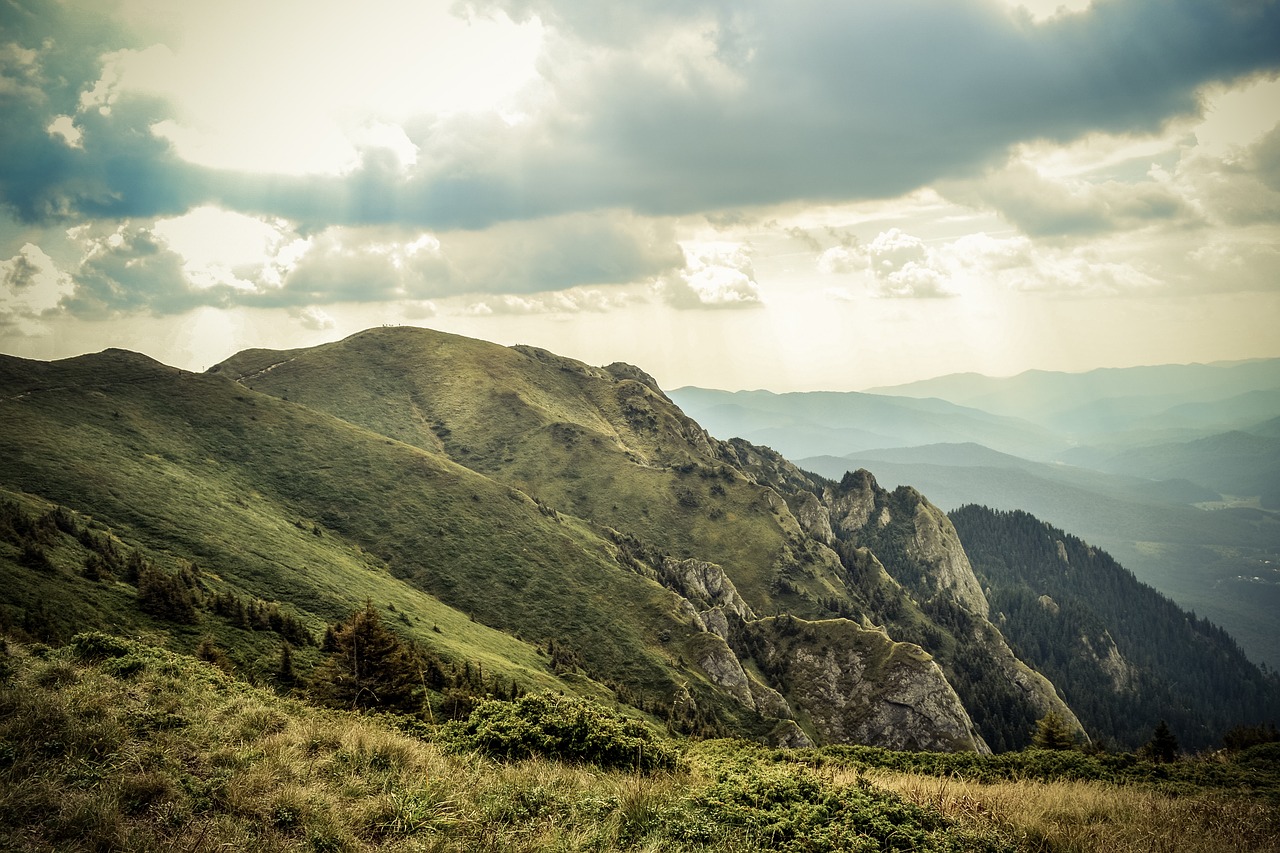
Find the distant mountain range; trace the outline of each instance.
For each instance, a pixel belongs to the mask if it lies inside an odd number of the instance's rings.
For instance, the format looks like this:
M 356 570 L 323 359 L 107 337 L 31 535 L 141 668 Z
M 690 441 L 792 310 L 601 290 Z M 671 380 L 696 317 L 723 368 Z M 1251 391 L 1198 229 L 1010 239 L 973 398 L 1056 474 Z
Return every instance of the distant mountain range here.
M 856 392 L 796 392 L 779 394 L 767 391 L 728 392 L 688 387 L 670 392 L 671 398 L 714 435 L 730 435 L 768 446 L 794 460 L 817 455 L 841 455 L 862 450 L 941 443 L 974 443 L 1010 454 L 1035 459 L 1048 458 L 1069 448 L 1070 443 L 1049 429 L 1021 418 L 1001 415 L 935 398 L 922 399 Z
M 908 384 L 871 389 L 870 393 L 909 398 L 937 398 L 1000 415 L 1023 419 L 1083 442 L 1094 442 L 1106 434 L 1186 436 L 1250 428 L 1280 413 L 1280 358 L 1236 362 L 1102 369 L 1081 373 L 1030 371 L 1003 379 L 971 374 L 956 374 Z
M 1177 720 L 1185 747 L 1211 746 L 1229 726 L 1280 717 L 1280 682 L 1252 666 L 1230 636 L 1142 586 L 1102 554 L 1038 520 L 965 517 L 987 564 L 972 566 L 955 523 L 915 488 L 884 489 L 867 471 L 819 477 L 758 443 L 713 438 L 640 369 L 623 363 L 596 368 L 537 348 L 501 346 L 421 329 L 384 327 L 311 349 L 244 351 L 197 375 L 119 349 L 51 363 L 0 356 L 0 459 L 0 629 L 23 639 L 57 643 L 86 628 L 144 637 L 206 658 L 255 681 L 322 698 L 337 638 L 365 612 L 423 650 L 420 684 L 402 684 L 400 703 L 420 689 L 432 713 L 453 714 L 476 696 L 549 689 L 617 703 L 686 733 L 744 735 L 777 744 L 858 743 L 927 750 L 1000 750 L 1025 746 L 1036 721 L 1051 713 L 1103 740 L 1137 747 L 1159 719 Z M 1003 436 L 1012 447 L 1054 441 L 1045 428 L 936 401 L 827 395 L 818 434 L 838 433 L 852 412 L 871 411 L 875 435 Z M 1117 590 L 1122 609 L 1095 608 L 1044 580 L 1061 556 L 1095 588 Z M 960 443 L 957 457 L 1009 475 L 1042 479 L 1044 466 Z M 1014 611 L 1040 595 L 1062 602 L 1069 621 Z M 991 560 L 1036 542 L 1036 572 Z M 1117 484 L 1116 506 L 1135 505 L 1136 478 L 1096 474 Z M 1139 615 L 1149 631 L 1125 631 L 1116 612 Z M 1236 511 L 1209 513 L 1183 507 L 1189 518 L 1241 519 Z M 1207 496 L 1184 482 L 1178 498 Z M 785 420 L 776 408 L 761 416 L 770 424 Z
M 1280 666 L 1280 637 L 1274 632 L 1280 601 L 1280 359 L 1204 365 L 1169 365 L 1068 374 L 1033 371 L 1005 379 L 963 374 L 862 393 L 810 395 L 677 389 L 671 395 L 694 418 L 708 417 L 717 436 L 744 435 L 781 451 L 803 468 L 830 478 L 864 467 L 887 485 L 911 484 L 947 510 L 972 502 L 1002 510 L 1025 510 L 1109 550 L 1140 577 L 1186 606 L 1228 627 L 1255 659 Z M 926 404 L 931 415 L 909 430 L 893 431 L 890 424 Z

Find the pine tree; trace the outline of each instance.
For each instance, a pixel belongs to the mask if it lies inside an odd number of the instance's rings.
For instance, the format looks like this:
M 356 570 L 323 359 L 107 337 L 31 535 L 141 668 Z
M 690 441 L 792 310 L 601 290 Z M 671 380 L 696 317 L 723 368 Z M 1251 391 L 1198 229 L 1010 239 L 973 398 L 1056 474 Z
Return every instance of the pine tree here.
M 385 626 L 372 602 L 367 600 L 364 608 L 353 613 L 346 622 L 332 627 L 333 650 L 313 675 L 311 686 L 314 695 L 326 704 L 357 709 L 377 709 L 410 712 L 420 709 L 422 679 L 418 660 L 413 648 Z
M 277 673 L 277 677 L 282 684 L 286 685 L 292 685 L 295 680 L 295 675 L 293 663 L 292 647 L 288 641 L 284 641 L 281 646 L 280 659 Z
M 1032 737 L 1031 747 L 1040 749 L 1061 750 L 1073 749 L 1077 746 L 1076 735 L 1075 731 L 1065 719 L 1056 712 L 1051 711 L 1036 722 L 1036 727 Z
M 1179 751 L 1179 744 L 1165 720 L 1161 720 L 1155 728 L 1152 739 L 1147 743 L 1144 749 L 1155 762 L 1168 763 L 1175 760 Z

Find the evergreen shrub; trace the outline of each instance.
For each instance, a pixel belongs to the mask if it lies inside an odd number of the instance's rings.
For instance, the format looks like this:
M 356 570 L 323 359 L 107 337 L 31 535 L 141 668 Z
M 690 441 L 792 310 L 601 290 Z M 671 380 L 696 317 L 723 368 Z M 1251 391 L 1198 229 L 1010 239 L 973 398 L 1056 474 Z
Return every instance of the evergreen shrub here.
M 680 762 L 674 746 L 646 723 L 625 717 L 586 700 L 549 693 L 525 695 L 513 702 L 490 700 L 479 703 L 466 720 L 447 724 L 441 730 L 441 741 L 460 751 L 473 750 L 502 760 L 518 760 L 536 756 L 609 768 L 648 772 L 676 769 Z

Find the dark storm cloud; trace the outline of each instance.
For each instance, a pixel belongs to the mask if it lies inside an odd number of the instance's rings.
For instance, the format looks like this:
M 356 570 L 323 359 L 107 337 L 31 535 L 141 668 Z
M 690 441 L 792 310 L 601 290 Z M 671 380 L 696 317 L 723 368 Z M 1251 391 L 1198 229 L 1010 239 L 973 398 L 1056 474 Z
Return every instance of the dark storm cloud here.
M 511 126 L 495 118 L 453 117 L 405 128 L 420 150 L 417 166 L 405 173 L 393 157 L 371 151 L 351 174 L 324 178 L 217 173 L 187 165 L 148 129 L 165 114 L 160 103 L 123 98 L 107 115 L 76 109 L 75 96 L 96 81 L 106 36 L 45 49 L 43 37 L 74 35 L 77 25 L 29 12 L 6 39 L 38 53 L 44 99 L 23 96 L 18 73 L 0 93 L 0 198 L 23 221 L 163 215 L 204 203 L 291 219 L 302 226 L 402 224 L 428 228 L 482 228 L 495 222 L 609 208 L 664 215 L 800 200 L 842 200 L 893 197 L 938 180 L 971 176 L 1003 161 L 1010 144 L 1034 139 L 1069 140 L 1090 132 L 1150 132 L 1173 116 L 1196 112 L 1198 86 L 1280 67 L 1280 4 L 1272 0 L 1099 0 L 1086 12 L 1035 25 L 994 2 L 913 0 L 854 3 L 833 0 L 739 3 L 496 1 L 475 8 L 503 8 L 517 18 L 538 15 L 553 31 L 542 67 L 558 109 Z M 78 149 L 44 130 L 56 116 L 74 114 L 83 135 Z
M 133 46 L 128 37 L 91 8 L 75 8 L 60 3 L 11 1 L 0 5 L 0 43 L 8 60 L 0 64 L 0 201 L 17 220 L 27 223 L 181 213 L 204 196 L 204 173 L 178 160 L 167 143 L 151 134 L 150 125 L 169 116 L 168 106 L 152 98 L 123 98 L 107 111 L 81 108 L 81 93 L 92 87 L 101 74 L 104 54 Z M 82 139 L 77 147 L 48 131 L 50 124 L 59 116 L 74 116 Z
M 715 57 L 741 79 L 738 88 L 672 84 L 653 72 L 650 57 L 620 54 L 597 75 L 564 85 L 577 88 L 567 102 L 580 105 L 582 121 L 560 148 L 587 152 L 587 162 L 556 163 L 555 150 L 542 152 L 546 166 L 533 175 L 572 193 L 574 182 L 560 183 L 565 174 L 587 174 L 598 181 L 580 204 L 599 196 L 655 214 L 801 199 L 840 199 L 894 196 L 943 177 L 969 174 L 1000 159 L 1011 143 L 1033 139 L 1068 140 L 1092 131 L 1143 132 L 1154 130 L 1171 116 L 1195 112 L 1197 86 L 1280 65 L 1280 7 L 1275 2 L 1243 3 L 1214 0 L 1144 0 L 1095 3 L 1089 12 L 1036 26 L 992 3 L 907 0 L 891 3 L 800 2 L 737 5 L 733 16 L 712 5 L 685 5 L 686 15 L 706 14 L 718 21 L 722 49 Z M 596 38 L 602 31 L 596 5 L 551 2 L 516 4 L 576 29 L 570 37 Z M 631 6 L 633 16 L 653 10 L 657 28 L 669 24 L 672 3 Z

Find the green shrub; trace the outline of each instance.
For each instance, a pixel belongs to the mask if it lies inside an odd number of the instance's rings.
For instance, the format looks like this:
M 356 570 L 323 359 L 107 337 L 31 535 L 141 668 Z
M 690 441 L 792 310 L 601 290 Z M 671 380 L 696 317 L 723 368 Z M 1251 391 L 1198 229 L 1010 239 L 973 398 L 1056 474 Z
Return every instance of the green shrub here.
M 78 634 L 71 639 L 68 645 L 77 658 L 86 661 L 95 661 L 118 658 L 123 656 L 134 650 L 135 644 L 124 638 L 107 634 L 97 631 Z
M 498 759 L 515 760 L 539 756 L 575 763 L 587 763 L 602 767 L 650 772 L 676 768 L 679 763 L 678 753 L 672 744 L 643 722 L 627 718 L 588 701 L 549 693 L 526 695 L 513 702 L 490 700 L 480 703 L 465 721 L 448 723 L 442 728 L 441 739 L 456 749 L 477 751 Z
M 879 853 L 883 851 L 1009 851 L 1015 847 L 999 832 L 960 827 L 933 808 L 914 805 L 862 778 L 845 785 L 810 767 L 787 763 L 787 753 L 772 753 L 742 742 L 723 742 L 698 751 L 707 770 L 714 773 L 716 782 L 692 798 L 690 810 L 674 817 L 670 834 L 686 842 L 703 843 L 728 836 L 738 838 L 752 849 L 821 853 Z

